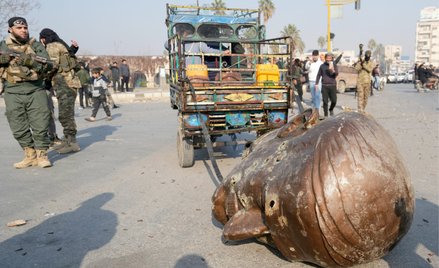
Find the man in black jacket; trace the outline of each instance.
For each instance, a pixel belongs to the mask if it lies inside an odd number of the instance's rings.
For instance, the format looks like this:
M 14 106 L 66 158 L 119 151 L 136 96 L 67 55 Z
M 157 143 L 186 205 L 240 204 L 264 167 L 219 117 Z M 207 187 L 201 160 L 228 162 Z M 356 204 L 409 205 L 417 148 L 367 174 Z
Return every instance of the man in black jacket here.
M 331 103 L 329 110 L 330 115 L 333 116 L 334 114 L 333 110 L 336 105 L 337 100 L 336 83 L 336 78 L 338 74 L 338 70 L 337 66 L 333 61 L 333 56 L 330 52 L 325 55 L 325 63 L 320 66 L 317 76 L 316 81 L 316 87 L 322 77 L 322 92 L 323 104 L 324 116 L 327 117 L 328 115 L 328 98 L 330 99 Z

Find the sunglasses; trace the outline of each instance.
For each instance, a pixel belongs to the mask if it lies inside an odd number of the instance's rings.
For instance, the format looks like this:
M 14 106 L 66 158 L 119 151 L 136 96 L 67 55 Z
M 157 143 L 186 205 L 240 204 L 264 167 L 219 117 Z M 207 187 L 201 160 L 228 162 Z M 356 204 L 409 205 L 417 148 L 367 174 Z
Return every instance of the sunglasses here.
M 27 26 L 27 22 L 25 20 L 21 19 L 18 19 L 16 20 L 12 23 L 14 26 Z

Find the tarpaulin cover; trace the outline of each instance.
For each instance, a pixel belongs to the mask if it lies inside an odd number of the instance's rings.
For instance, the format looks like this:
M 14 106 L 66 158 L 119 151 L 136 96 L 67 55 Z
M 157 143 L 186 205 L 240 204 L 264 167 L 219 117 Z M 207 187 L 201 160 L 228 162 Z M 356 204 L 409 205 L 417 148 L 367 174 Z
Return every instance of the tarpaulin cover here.
M 237 17 L 219 16 L 211 16 L 207 15 L 203 16 L 183 15 L 170 15 L 169 20 L 174 23 L 188 23 L 193 24 L 206 23 L 210 23 L 233 24 L 256 24 L 257 22 L 257 18 L 246 17 L 242 17 L 236 18 Z

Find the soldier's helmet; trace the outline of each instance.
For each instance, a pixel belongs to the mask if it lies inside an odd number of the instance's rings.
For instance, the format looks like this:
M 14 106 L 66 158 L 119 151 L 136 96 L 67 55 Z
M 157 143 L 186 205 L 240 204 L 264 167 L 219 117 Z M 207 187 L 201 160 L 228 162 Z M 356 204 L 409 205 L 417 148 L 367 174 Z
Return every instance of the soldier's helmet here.
M 370 57 L 371 57 L 371 53 L 372 54 L 370 50 L 368 50 L 365 52 L 365 56 Z

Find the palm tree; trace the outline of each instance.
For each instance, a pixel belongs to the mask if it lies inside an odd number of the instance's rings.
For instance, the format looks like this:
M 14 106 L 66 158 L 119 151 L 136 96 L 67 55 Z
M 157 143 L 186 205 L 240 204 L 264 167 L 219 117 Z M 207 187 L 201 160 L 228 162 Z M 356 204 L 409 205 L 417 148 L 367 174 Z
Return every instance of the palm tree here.
M 375 58 L 376 60 L 380 65 L 380 70 L 383 72 L 385 72 L 385 65 L 386 67 L 385 58 L 385 49 L 382 43 L 378 44 L 372 54 Z
M 264 25 L 265 24 L 266 24 L 269 19 L 273 16 L 275 9 L 275 7 L 272 1 L 270 0 L 259 0 L 259 8 L 263 14 Z
M 305 46 L 305 45 L 301 38 L 300 33 L 300 32 L 294 24 L 288 24 L 288 25 L 284 27 L 285 28 L 281 31 L 281 35 L 284 37 L 287 36 L 291 36 L 293 43 L 294 46 L 293 51 L 293 55 L 296 48 L 300 53 L 303 53 Z
M 317 41 L 318 43 L 319 48 L 322 49 L 323 49 L 326 43 L 326 38 L 324 36 L 320 36 Z
M 213 1 L 215 2 L 211 3 L 211 7 L 217 9 L 222 9 L 226 8 L 226 4 L 221 0 L 215 0 Z M 225 15 L 225 11 L 223 10 L 218 10 L 213 13 L 216 15 Z
M 368 42 L 367 46 L 371 51 L 375 51 L 374 50 L 377 46 L 377 44 L 375 40 L 374 39 L 370 39 Z

